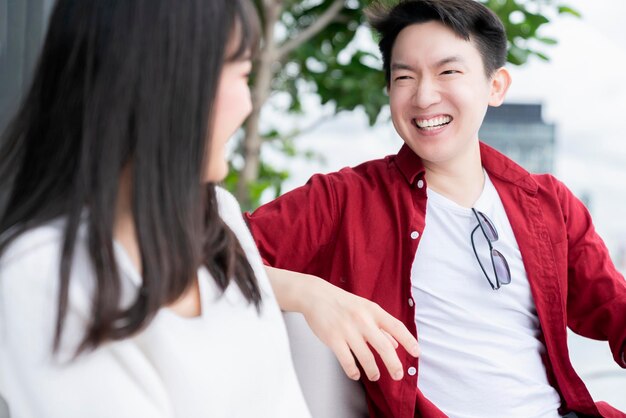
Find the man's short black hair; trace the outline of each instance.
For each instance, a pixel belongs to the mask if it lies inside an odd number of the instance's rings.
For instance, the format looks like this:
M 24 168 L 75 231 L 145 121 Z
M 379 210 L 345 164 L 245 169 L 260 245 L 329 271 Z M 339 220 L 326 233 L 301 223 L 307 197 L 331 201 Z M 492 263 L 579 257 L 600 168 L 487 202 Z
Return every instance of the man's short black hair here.
M 370 24 L 380 35 L 379 47 L 383 58 L 383 63 L 386 80 L 390 82 L 390 64 L 392 48 L 399 33 L 407 26 L 432 21 L 438 21 L 451 29 L 460 37 L 474 42 L 482 58 L 487 77 L 491 76 L 495 70 L 503 66 L 506 62 L 507 46 L 506 32 L 500 19 L 489 9 L 481 3 L 475 0 L 402 0 L 394 6 L 389 7 L 379 3 L 373 5 L 367 11 Z

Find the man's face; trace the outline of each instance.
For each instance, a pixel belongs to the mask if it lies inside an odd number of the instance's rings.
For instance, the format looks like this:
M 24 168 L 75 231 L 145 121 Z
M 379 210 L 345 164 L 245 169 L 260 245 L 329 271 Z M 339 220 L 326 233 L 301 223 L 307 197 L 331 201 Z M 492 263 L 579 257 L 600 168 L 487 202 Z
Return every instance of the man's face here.
M 505 69 L 498 70 L 492 79 L 486 76 L 482 58 L 474 43 L 460 38 L 450 29 L 437 21 L 408 25 L 398 34 L 391 53 L 389 91 L 392 120 L 396 130 L 408 146 L 428 164 L 446 165 L 457 161 L 468 161 L 462 157 L 476 151 L 478 144 L 478 131 L 484 118 L 488 105 L 500 105 L 505 93 L 499 94 L 501 72 Z

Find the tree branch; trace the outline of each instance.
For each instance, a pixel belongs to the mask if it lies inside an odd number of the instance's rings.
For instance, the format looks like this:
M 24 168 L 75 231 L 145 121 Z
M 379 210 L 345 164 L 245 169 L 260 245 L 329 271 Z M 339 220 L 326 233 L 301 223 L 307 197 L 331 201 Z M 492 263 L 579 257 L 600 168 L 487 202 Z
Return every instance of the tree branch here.
M 276 46 L 274 38 L 274 28 L 280 17 L 283 5 L 282 0 L 263 0 L 264 23 L 263 44 L 256 67 L 256 74 L 252 94 L 253 109 L 247 120 L 243 145 L 242 155 L 244 159 L 244 166 L 241 170 L 237 185 L 236 196 L 244 208 L 251 208 L 249 185 L 258 179 L 260 163 L 260 151 L 262 144 L 262 139 L 259 134 L 260 114 L 263 104 L 271 92 L 272 66 L 276 52 Z
M 280 60 L 288 54 L 326 28 L 335 18 L 343 8 L 344 4 L 344 0 L 334 0 L 332 4 L 320 16 L 316 21 L 302 31 L 295 37 L 287 41 L 278 49 L 276 58 Z

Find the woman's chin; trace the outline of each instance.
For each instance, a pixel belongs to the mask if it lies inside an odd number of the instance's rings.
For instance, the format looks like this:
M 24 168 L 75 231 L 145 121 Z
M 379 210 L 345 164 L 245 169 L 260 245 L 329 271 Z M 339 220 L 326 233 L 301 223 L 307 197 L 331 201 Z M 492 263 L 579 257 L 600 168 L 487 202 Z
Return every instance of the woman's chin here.
M 203 180 L 207 183 L 217 183 L 223 181 L 226 177 L 229 171 L 228 162 L 225 160 L 223 160 L 218 163 L 213 163 L 209 168 Z

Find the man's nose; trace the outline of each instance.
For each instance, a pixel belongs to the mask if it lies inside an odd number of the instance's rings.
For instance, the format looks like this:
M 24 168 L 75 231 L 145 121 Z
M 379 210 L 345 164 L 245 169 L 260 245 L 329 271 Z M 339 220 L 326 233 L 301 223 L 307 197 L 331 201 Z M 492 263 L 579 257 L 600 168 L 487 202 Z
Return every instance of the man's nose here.
M 437 86 L 432 80 L 426 80 L 422 79 L 418 84 L 413 96 L 413 105 L 419 108 L 425 109 L 441 101 L 441 95 Z

